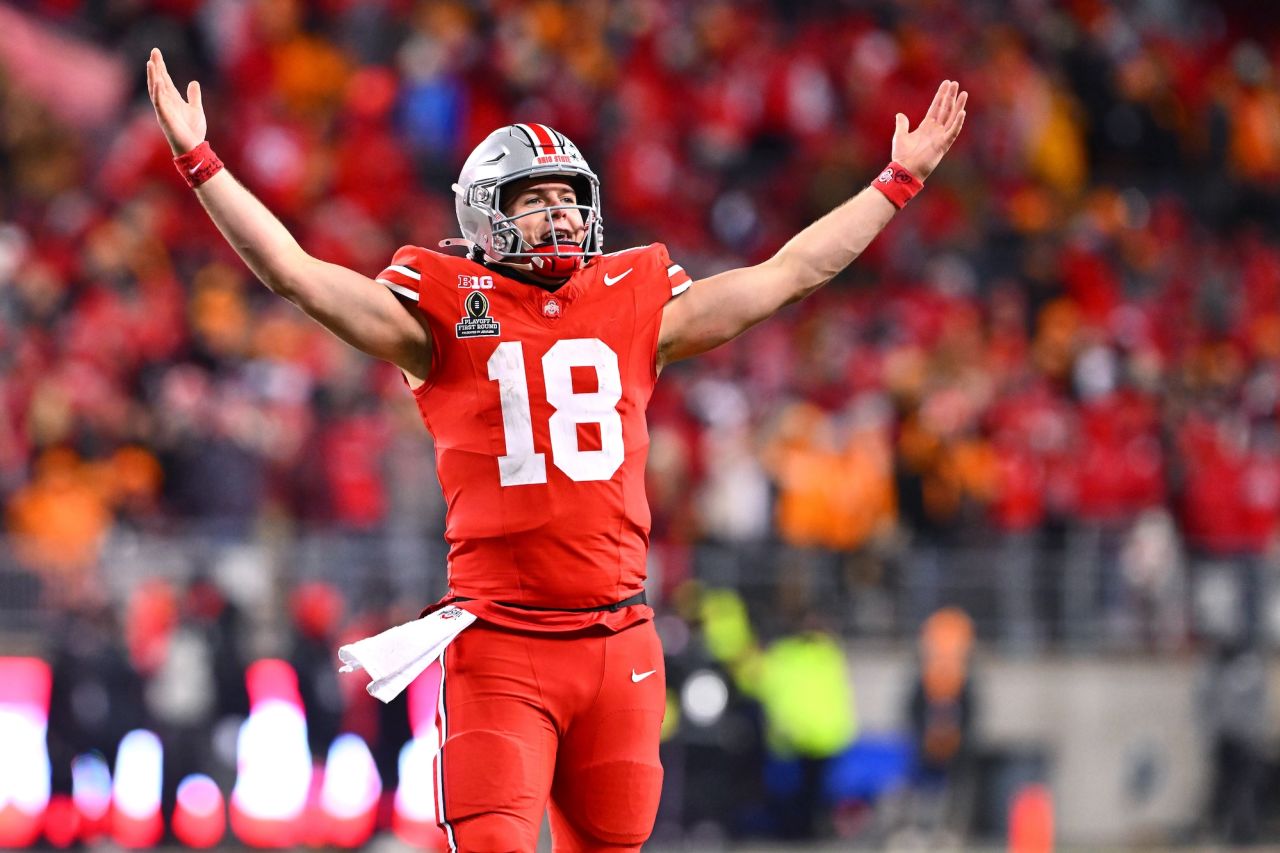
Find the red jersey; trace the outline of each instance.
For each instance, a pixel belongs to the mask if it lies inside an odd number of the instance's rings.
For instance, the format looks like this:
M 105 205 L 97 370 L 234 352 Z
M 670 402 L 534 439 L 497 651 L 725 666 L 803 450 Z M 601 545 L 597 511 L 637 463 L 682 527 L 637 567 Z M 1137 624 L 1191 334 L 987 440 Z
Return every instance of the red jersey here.
M 413 392 L 425 425 L 435 438 L 438 474 L 447 506 L 445 537 L 449 543 L 449 596 L 476 599 L 464 607 L 491 621 L 547 630 L 570 630 L 596 623 L 619 628 L 652 616 L 647 606 L 583 614 L 550 613 L 495 606 L 492 601 L 563 610 L 607 605 L 641 593 L 645 577 L 650 515 L 643 483 L 649 441 L 645 413 L 656 379 L 657 344 L 663 306 L 692 283 L 660 243 L 594 258 L 553 293 L 467 259 L 410 246 L 400 249 L 378 279 L 401 295 L 415 299 L 432 333 L 432 367 L 426 382 Z

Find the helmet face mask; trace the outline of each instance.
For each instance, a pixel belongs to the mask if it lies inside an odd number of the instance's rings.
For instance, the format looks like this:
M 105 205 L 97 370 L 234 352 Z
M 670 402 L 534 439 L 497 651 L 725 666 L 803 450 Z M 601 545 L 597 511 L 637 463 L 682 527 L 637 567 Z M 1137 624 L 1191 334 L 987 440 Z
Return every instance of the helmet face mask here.
M 549 227 L 552 254 L 559 254 L 563 247 L 566 253 L 580 255 L 592 239 L 593 226 L 597 218 L 596 209 L 591 205 L 578 203 L 549 205 L 520 213 L 506 214 L 501 210 L 509 203 L 509 199 L 503 197 L 503 190 L 517 181 L 512 181 L 496 188 L 494 194 L 491 215 L 493 248 L 509 257 L 523 257 L 534 253 L 535 247 L 524 236 L 521 225 L 532 218 L 544 220 Z M 577 211 L 583 224 L 584 234 L 581 244 L 561 240 L 556 234 L 555 212 L 571 210 Z M 590 193 L 582 193 L 575 187 L 575 195 L 591 197 Z M 556 174 L 546 176 L 550 179 L 562 177 Z
M 598 179 L 571 141 L 544 125 L 509 125 L 490 134 L 469 156 L 454 187 L 456 211 L 463 237 L 479 249 L 488 260 L 540 273 L 546 260 L 554 257 L 553 271 L 569 273 L 587 259 L 602 253 L 603 230 Z M 517 181 L 540 177 L 564 179 L 576 192 L 575 204 L 553 205 L 509 216 L 503 212 L 504 194 Z M 550 244 L 531 246 L 520 231 L 520 224 L 527 216 L 545 216 L 549 224 L 558 210 L 577 210 L 581 215 L 585 233 L 581 245 L 562 240 L 552 227 Z

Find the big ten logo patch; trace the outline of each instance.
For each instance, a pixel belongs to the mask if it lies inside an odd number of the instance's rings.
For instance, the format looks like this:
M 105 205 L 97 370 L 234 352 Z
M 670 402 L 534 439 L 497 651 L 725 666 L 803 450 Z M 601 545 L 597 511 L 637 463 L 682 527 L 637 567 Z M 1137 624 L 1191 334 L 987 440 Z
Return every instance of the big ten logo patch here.
M 458 289 L 481 290 L 493 289 L 494 285 L 493 277 L 489 275 L 472 275 L 460 274 L 458 277 Z

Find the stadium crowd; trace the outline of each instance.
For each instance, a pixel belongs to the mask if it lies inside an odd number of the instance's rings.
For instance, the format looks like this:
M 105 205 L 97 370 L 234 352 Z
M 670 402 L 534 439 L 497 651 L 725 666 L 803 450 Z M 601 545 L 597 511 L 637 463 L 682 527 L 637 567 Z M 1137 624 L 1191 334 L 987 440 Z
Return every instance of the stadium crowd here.
M 925 191 L 849 271 L 819 295 L 718 352 L 667 371 L 650 408 L 654 560 L 667 593 L 686 577 L 755 584 L 789 622 L 819 601 L 841 601 L 841 627 L 913 631 L 968 572 L 997 572 L 998 633 L 1016 647 L 1035 647 L 1055 613 L 1061 640 L 1091 642 L 1099 635 L 1175 648 L 1195 636 L 1185 616 L 1189 578 L 1202 570 L 1230 578 L 1242 610 L 1230 629 L 1256 639 L 1266 627 L 1265 584 L 1280 511 L 1280 83 L 1280 44 L 1253 3 L 916 2 L 407 2 L 163 0 L 142 5 L 46 0 L 8 11 L 0 108 L 0 500 L 14 555 L 57 606 L 93 585 L 102 544 L 121 531 L 192 532 L 233 540 L 319 525 L 369 539 L 392 529 L 438 537 L 441 523 L 428 438 L 394 369 L 354 354 L 256 283 L 223 244 L 175 174 L 142 88 L 146 49 L 162 46 L 179 81 L 202 80 L 213 140 L 235 174 L 284 219 L 312 253 L 373 275 L 402 243 L 430 245 L 456 231 L 449 187 L 463 155 L 491 128 L 511 120 L 543 121 L 575 139 L 602 176 L 608 249 L 662 239 L 694 278 L 767 257 L 788 235 L 856 191 L 883 164 L 896 110 L 923 108 L 937 79 L 954 76 L 975 94 L 969 133 Z M 23 45 L 53 45 L 37 72 L 23 61 Z M 958 561 L 968 548 L 1000 559 Z

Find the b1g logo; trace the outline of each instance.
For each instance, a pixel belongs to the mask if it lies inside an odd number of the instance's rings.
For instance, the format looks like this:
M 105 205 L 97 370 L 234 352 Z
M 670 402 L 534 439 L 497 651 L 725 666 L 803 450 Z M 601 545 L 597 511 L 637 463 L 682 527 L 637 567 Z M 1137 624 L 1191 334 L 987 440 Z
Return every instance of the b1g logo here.
M 460 339 L 500 335 L 500 324 L 488 315 L 490 304 L 488 298 L 478 290 L 474 290 L 464 299 L 464 306 L 467 313 L 456 326 L 456 336 Z
M 494 285 L 493 277 L 489 275 L 473 275 L 459 274 L 458 279 L 458 289 L 482 290 L 493 289 Z

